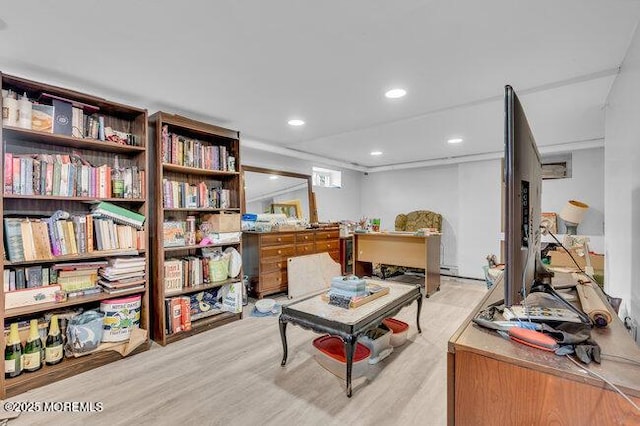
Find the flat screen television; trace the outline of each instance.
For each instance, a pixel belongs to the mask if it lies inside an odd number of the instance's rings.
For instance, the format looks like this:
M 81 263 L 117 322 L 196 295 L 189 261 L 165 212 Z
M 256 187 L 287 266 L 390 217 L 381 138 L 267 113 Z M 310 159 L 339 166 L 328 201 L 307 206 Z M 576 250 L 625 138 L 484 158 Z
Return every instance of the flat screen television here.
M 506 188 L 504 209 L 505 241 L 505 270 L 504 301 L 506 307 L 519 304 L 530 291 L 536 278 L 536 273 L 541 269 L 540 254 L 541 232 L 540 228 L 541 216 L 542 166 L 537 147 L 522 106 L 513 88 L 507 84 L 505 88 L 505 133 L 504 176 Z

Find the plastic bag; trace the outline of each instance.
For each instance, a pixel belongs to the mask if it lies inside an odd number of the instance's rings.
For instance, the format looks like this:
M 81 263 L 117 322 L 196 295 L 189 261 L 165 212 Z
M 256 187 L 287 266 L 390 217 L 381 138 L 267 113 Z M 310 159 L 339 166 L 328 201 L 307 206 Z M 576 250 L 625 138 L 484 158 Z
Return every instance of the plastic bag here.
M 222 302 L 222 310 L 234 313 L 242 313 L 242 282 L 236 282 L 229 284 L 225 285 L 221 288 Z
M 70 319 L 66 330 L 67 340 L 65 352 L 69 354 L 79 354 L 92 351 L 97 348 L 101 341 L 103 333 L 103 320 L 104 314 L 100 312 L 89 310 Z

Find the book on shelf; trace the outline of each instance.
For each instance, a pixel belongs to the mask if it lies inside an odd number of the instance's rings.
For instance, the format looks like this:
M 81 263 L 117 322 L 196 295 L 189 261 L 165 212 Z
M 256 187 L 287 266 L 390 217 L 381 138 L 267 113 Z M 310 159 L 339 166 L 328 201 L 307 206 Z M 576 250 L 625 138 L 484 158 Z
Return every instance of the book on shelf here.
M 118 294 L 133 291 L 141 291 L 145 289 L 145 285 L 137 285 L 139 286 L 134 286 L 123 288 L 113 288 L 103 287 L 102 290 L 103 291 L 109 294 Z
M 72 298 L 91 295 L 96 294 L 102 293 L 103 289 L 102 288 L 98 286 L 94 286 L 94 287 L 85 288 L 80 290 L 70 291 L 66 294 L 68 298 Z
M 103 201 L 93 206 L 92 209 L 93 215 L 107 218 L 124 225 L 128 225 L 141 230 L 145 220 L 143 215 L 108 202 Z
M 163 163 L 210 170 L 228 171 L 228 160 L 229 154 L 226 145 L 218 145 L 169 132 L 167 124 L 162 126 L 162 159 Z
M 179 292 L 182 290 L 183 284 L 183 262 L 179 259 L 167 259 L 164 263 L 164 281 L 165 293 L 168 294 Z
M 32 119 L 31 128 L 32 130 L 50 133 L 53 133 L 54 125 L 54 107 L 50 105 L 46 105 L 37 103 L 32 103 Z
M 185 241 L 186 221 L 164 221 L 162 227 L 163 225 L 163 247 L 177 247 L 185 245 Z
M 54 112 L 54 116 L 53 133 L 71 136 L 72 135 L 73 109 L 71 102 L 59 99 L 54 99 L 52 100 Z
M 171 298 L 170 306 L 171 314 L 171 329 L 172 333 L 176 333 L 182 331 L 182 297 Z
M 112 168 L 106 164 L 95 167 L 76 155 L 39 153 L 35 154 L 21 154 L 5 153 L 4 172 L 5 179 L 4 194 L 80 197 L 88 197 L 107 198 L 112 196 L 111 180 Z M 145 172 L 134 165 L 122 169 L 125 183 L 124 199 L 144 199 Z
M 24 261 L 24 254 L 22 236 L 21 223 L 23 219 L 19 218 L 5 218 L 4 220 L 5 242 L 8 256 L 10 261 Z
M 194 184 L 186 182 L 175 181 L 167 179 L 163 179 L 162 183 L 163 187 L 163 206 L 166 208 L 231 208 L 233 203 L 231 190 L 214 186 L 204 181 Z

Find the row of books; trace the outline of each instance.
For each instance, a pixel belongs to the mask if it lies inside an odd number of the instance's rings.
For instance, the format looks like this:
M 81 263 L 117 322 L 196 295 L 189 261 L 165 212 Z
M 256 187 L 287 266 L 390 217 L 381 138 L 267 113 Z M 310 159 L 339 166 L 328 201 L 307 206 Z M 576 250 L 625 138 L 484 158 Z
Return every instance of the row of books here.
M 197 184 L 191 184 L 186 182 L 182 182 L 163 179 L 163 204 L 165 208 L 232 208 L 231 191 L 228 189 L 211 187 L 204 181 Z
M 79 197 L 112 197 L 112 167 L 105 164 L 96 168 L 76 155 L 56 154 L 16 154 L 6 153 L 4 161 L 4 195 L 41 195 Z M 124 185 L 124 198 L 133 199 L 139 199 L 144 198 L 145 176 L 145 170 L 139 170 L 137 166 L 121 169 Z
M 95 287 L 97 282 L 99 268 L 107 265 L 107 261 L 94 261 L 90 262 L 68 263 L 55 264 L 48 267 L 40 265 L 25 267 L 9 268 L 4 270 L 4 288 L 5 292 L 20 290 L 27 288 L 36 288 L 51 285 L 59 285 L 62 290 L 68 293 Z
M 208 257 L 196 256 L 190 256 L 178 259 L 166 259 L 164 263 L 164 276 L 165 292 L 168 294 L 179 292 L 185 287 L 193 287 L 211 282 L 209 263 L 214 260 Z
M 235 171 L 235 159 L 230 157 L 226 146 L 222 145 L 214 145 L 194 139 L 168 132 L 168 126 L 164 125 L 162 129 L 162 159 L 163 163 L 199 168 L 210 170 L 231 171 Z
M 92 215 L 72 216 L 68 219 L 52 220 L 53 219 L 4 218 L 6 251 L 11 262 L 43 260 L 51 260 L 57 256 L 90 253 L 94 251 L 134 249 L 141 250 L 146 248 L 144 231 L 138 230 L 130 226 L 116 224 L 113 219 L 95 217 Z

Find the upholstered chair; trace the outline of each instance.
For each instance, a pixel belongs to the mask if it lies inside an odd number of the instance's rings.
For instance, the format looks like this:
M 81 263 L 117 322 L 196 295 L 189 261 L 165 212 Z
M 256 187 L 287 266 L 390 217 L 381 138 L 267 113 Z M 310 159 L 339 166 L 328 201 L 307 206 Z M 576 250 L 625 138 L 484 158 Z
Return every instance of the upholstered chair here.
M 440 233 L 442 230 L 442 216 L 441 214 L 426 210 L 418 210 L 405 214 L 400 214 L 396 216 L 395 223 L 395 231 L 416 231 L 423 228 L 430 228 L 435 229 Z

